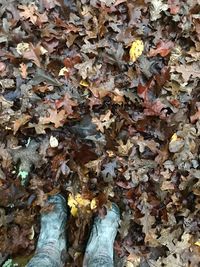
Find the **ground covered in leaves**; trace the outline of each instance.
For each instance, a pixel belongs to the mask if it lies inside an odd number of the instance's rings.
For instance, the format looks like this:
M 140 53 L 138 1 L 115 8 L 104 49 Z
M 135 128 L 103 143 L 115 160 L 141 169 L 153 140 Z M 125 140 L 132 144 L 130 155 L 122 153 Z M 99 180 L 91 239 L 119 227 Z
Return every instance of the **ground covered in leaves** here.
M 41 211 L 46 209 L 45 202 L 48 196 L 61 192 L 65 196 L 69 206 L 68 241 L 69 246 L 66 266 L 80 266 L 92 221 L 94 215 L 101 211 L 113 201 L 117 203 L 121 212 L 121 223 L 115 245 L 115 254 L 116 266 L 140 267 L 157 267 L 162 266 L 175 267 L 198 266 L 200 259 L 199 221 L 200 169 L 199 153 L 200 147 L 200 81 L 200 0 L 76 0 L 0 0 L 0 91 L 0 163 L 0 266 L 8 259 L 12 258 L 22 266 L 34 251 L 40 229 L 39 220 Z

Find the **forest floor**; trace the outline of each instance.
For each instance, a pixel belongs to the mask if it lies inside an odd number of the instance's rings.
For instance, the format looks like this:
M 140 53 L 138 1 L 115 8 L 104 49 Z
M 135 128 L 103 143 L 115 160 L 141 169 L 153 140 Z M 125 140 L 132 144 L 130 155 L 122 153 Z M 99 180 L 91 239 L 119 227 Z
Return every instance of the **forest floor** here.
M 35 249 L 40 229 L 40 213 L 48 208 L 45 203 L 48 196 L 61 192 L 68 202 L 68 252 L 66 266 L 81 266 L 85 248 L 93 218 L 96 214 L 101 213 L 114 202 L 119 206 L 121 213 L 121 221 L 114 247 L 117 267 L 143 267 L 196 267 L 200 261 L 200 241 L 199 236 L 200 220 L 199 203 L 200 187 L 200 80 L 200 0 L 187 1 L 173 0 L 37 0 L 0 0 L 0 91 L 0 265 L 7 266 L 5 262 L 12 259 L 23 267 Z

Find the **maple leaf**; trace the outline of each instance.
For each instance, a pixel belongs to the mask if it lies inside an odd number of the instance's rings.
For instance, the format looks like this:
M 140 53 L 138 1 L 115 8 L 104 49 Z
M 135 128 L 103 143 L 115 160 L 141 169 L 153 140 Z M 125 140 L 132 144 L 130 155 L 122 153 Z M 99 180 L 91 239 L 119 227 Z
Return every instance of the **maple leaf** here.
M 67 92 L 62 100 L 56 100 L 56 108 L 58 109 L 62 107 L 63 107 L 67 115 L 69 115 L 73 114 L 73 107 L 77 106 L 77 102 L 70 99 L 69 93 L 68 95 Z
M 30 3 L 28 6 L 24 5 L 19 5 L 18 8 L 24 10 L 20 12 L 20 16 L 26 18 L 24 19 L 28 19 L 34 24 L 36 24 L 37 19 L 37 15 L 34 13 L 37 11 L 37 7 L 34 3 Z
M 52 110 L 48 109 L 48 111 L 50 115 L 49 117 L 40 117 L 39 122 L 39 123 L 44 124 L 54 123 L 55 127 L 56 128 L 60 128 L 58 127 L 63 126 L 64 121 L 66 117 L 65 112 L 65 110 L 61 110 L 60 112 L 57 112 L 57 110 Z
M 167 42 L 160 41 L 158 44 L 156 49 L 151 49 L 149 53 L 150 58 L 151 57 L 155 56 L 159 54 L 163 57 L 167 56 L 171 51 L 171 49 L 174 45 L 175 44 L 171 41 L 167 41 Z

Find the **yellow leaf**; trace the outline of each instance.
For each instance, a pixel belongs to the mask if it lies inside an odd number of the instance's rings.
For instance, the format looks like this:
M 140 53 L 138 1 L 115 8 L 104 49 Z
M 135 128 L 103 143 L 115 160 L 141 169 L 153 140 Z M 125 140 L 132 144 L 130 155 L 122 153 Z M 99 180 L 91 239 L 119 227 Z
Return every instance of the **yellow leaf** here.
M 84 207 L 90 204 L 90 201 L 86 199 L 83 199 L 81 195 L 79 194 L 77 194 L 75 198 L 76 201 L 78 205 Z
M 170 142 L 176 141 L 178 138 L 176 133 L 174 133 L 171 138 L 171 141 Z
M 129 53 L 130 57 L 130 59 L 133 63 L 134 62 L 141 56 L 144 49 L 144 45 L 142 41 L 141 40 L 137 40 L 132 43 Z
M 81 80 L 80 83 L 81 86 L 88 87 L 89 85 L 90 84 L 86 81 L 85 80 Z
M 200 248 L 200 241 L 199 239 L 196 243 L 195 241 L 195 245 L 199 246 Z
M 71 194 L 69 194 L 68 201 L 68 205 L 71 209 L 71 213 L 74 217 L 77 216 L 78 210 L 78 208 L 80 208 L 88 206 L 90 203 L 90 201 L 86 199 L 82 198 L 81 194 L 77 194 L 75 197 Z
M 71 212 L 72 216 L 76 217 L 78 212 L 78 209 L 74 206 L 72 207 L 71 208 Z
M 93 198 L 90 204 L 91 211 L 92 210 L 94 209 L 97 208 L 97 203 L 95 198 Z

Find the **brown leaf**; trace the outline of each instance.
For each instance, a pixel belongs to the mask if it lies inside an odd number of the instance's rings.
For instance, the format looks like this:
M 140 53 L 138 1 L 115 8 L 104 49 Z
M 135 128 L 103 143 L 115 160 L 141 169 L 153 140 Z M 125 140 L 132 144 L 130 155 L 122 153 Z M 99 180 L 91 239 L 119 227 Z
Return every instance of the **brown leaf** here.
M 183 66 L 183 64 L 172 68 L 172 70 L 174 70 L 178 72 L 179 73 L 181 73 L 183 78 L 185 82 L 189 82 L 188 81 L 191 77 L 192 76 L 194 78 L 199 78 L 200 76 L 200 74 L 199 63 L 194 63 L 192 64 L 184 64 Z
M 93 107 L 94 106 L 103 104 L 102 103 L 102 101 L 98 98 L 95 97 L 95 96 L 91 96 L 93 97 L 88 98 L 89 102 L 89 104 L 88 104 L 91 110 Z
M 20 118 L 16 120 L 15 120 L 13 128 L 14 128 L 14 136 L 16 133 L 22 125 L 25 125 L 29 120 L 30 122 L 31 117 L 30 115 L 22 114 Z
M 34 24 L 36 24 L 37 19 L 37 15 L 35 13 L 37 9 L 37 7 L 34 3 L 30 3 L 28 6 L 24 5 L 19 5 L 18 8 L 24 10 L 20 12 L 20 16 L 26 18 L 24 19 L 28 19 Z
M 200 107 L 198 107 L 198 110 L 194 115 L 190 116 L 191 123 L 193 123 L 200 119 Z
M 46 124 L 53 123 L 55 124 L 55 128 L 59 128 L 59 127 L 63 126 L 66 116 L 65 114 L 65 110 L 61 110 L 60 112 L 57 112 L 57 110 L 51 110 L 49 109 L 48 111 L 50 115 L 49 117 L 40 117 L 39 122 L 41 124 Z
M 62 107 L 63 107 L 67 115 L 69 115 L 73 114 L 73 110 L 72 108 L 76 106 L 77 106 L 77 102 L 70 99 L 69 93 L 68 95 L 67 92 L 62 100 L 56 100 L 56 108 L 58 109 Z
M 23 79 L 26 79 L 27 75 L 27 65 L 23 63 L 20 64 L 20 69 L 21 75 Z
M 32 60 L 36 65 L 36 66 L 40 67 L 41 66 L 40 62 L 40 58 L 41 52 L 39 43 L 35 48 L 31 42 L 29 45 L 29 50 L 22 53 L 22 54 L 25 59 Z

